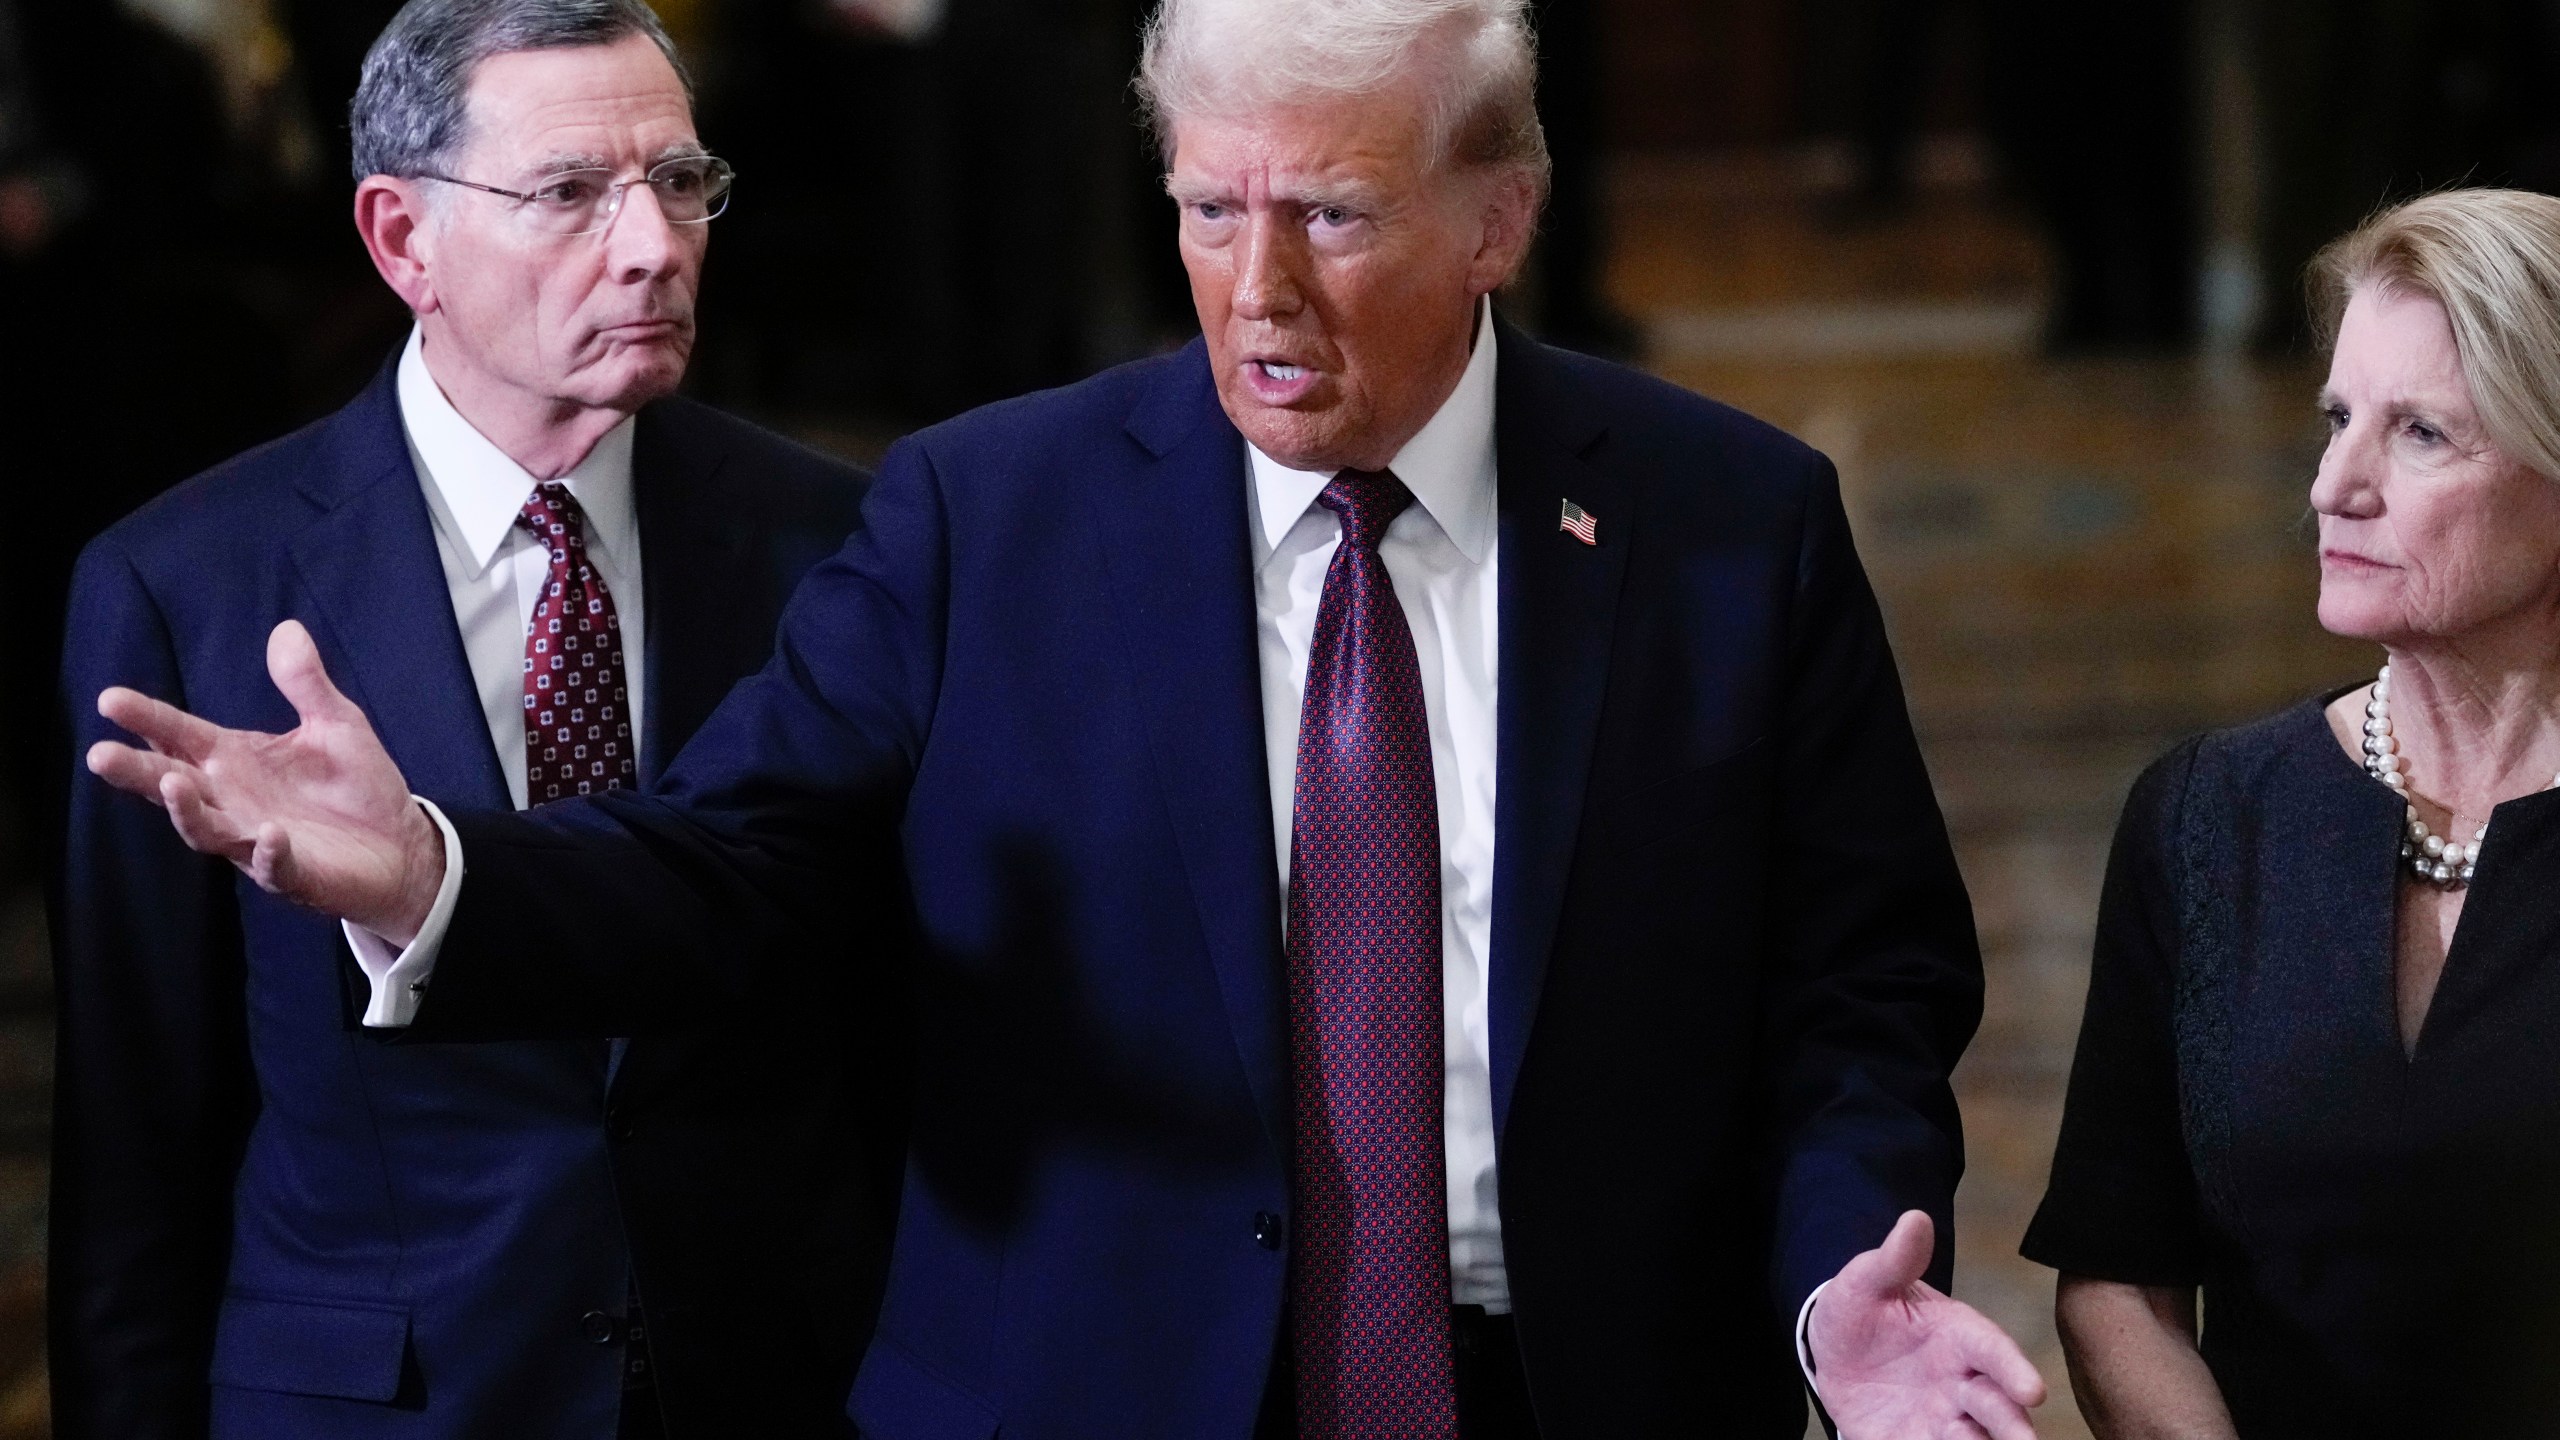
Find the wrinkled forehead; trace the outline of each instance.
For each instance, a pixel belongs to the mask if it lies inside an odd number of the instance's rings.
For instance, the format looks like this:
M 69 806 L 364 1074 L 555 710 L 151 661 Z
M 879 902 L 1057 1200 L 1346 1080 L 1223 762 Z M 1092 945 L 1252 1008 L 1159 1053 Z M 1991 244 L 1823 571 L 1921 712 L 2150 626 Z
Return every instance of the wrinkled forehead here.
M 1172 121 L 1172 154 L 1167 183 L 1177 198 L 1334 200 L 1347 189 L 1388 196 L 1407 194 L 1435 181 L 1428 122 L 1420 95 L 1400 89 L 1361 95 L 1330 96 L 1179 116 Z
M 504 53 L 487 58 L 475 69 L 467 96 L 468 129 L 463 153 L 475 168 L 520 179 L 552 170 L 590 165 L 619 170 L 701 150 L 687 93 L 674 68 L 647 38 L 634 35 L 607 45 L 572 46 Z

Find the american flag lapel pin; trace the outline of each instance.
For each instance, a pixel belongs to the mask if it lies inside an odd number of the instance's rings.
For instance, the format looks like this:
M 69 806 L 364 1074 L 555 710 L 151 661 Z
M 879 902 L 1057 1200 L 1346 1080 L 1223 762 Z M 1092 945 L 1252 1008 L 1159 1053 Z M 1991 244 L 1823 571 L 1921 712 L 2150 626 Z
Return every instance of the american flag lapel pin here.
M 1568 498 L 1562 501 L 1560 529 L 1572 535 L 1586 545 L 1596 546 L 1596 517 Z

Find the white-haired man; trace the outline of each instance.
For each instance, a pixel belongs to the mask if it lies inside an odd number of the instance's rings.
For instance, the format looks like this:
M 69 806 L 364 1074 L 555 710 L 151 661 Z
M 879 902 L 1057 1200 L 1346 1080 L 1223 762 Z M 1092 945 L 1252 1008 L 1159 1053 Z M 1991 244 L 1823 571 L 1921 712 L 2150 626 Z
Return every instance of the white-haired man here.
M 1535 345 L 1489 312 L 1528 246 L 1546 177 L 1521 0 L 1170 0 L 1149 33 L 1142 83 L 1164 138 L 1203 338 L 1179 354 L 964 417 L 899 444 L 866 504 L 866 533 L 802 587 L 772 666 L 735 692 L 650 801 L 616 797 L 532 815 L 445 815 L 415 804 L 297 634 L 278 635 L 271 668 L 304 720 L 283 739 L 217 730 L 131 692 L 102 705 L 154 748 L 101 747 L 99 772 L 164 802 L 182 834 L 273 887 L 407 946 L 395 972 L 433 990 L 386 1001 L 417 1038 L 659 1023 L 748 972 L 695 959 L 708 939 L 780 933 L 809 954 L 870 934 L 879 917 L 843 900 L 844 879 L 895 866 L 912 896 L 922 1076 L 889 1296 L 849 1408 L 879 1440 L 1511 1437 L 1796 1436 L 1804 1417 L 1791 1333 L 1807 1310 L 1816 1389 L 1852 1437 L 2027 1436 L 2042 1385 L 2004 1335 L 1924 1282 L 1961 1162 L 1948 1072 L 1978 1019 L 1980 973 L 1967 906 L 1825 461 L 1774 430 L 1651 379 Z

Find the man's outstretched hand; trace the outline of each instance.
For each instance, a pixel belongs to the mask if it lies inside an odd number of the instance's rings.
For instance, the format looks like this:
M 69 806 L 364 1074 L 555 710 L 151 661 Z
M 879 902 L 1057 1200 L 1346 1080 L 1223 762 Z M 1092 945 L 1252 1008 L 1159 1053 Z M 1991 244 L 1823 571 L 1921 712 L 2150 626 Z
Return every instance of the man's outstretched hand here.
M 1812 1312 L 1808 1338 L 1817 1392 L 1844 1440 L 2031 1440 L 2036 1432 L 2026 1412 L 2046 1399 L 2044 1381 L 2009 1336 L 1978 1311 L 1937 1291 L 1922 1280 L 1934 1246 L 1934 1227 L 1925 1212 L 1905 1212 L 1881 1246 L 1856 1257 L 1824 1288 Z
M 283 735 L 225 729 L 127 688 L 110 688 L 98 698 L 102 716 L 148 743 L 148 750 L 103 740 L 87 752 L 88 769 L 117 788 L 150 799 L 166 810 L 178 834 L 194 850 L 228 859 L 263 889 L 357 924 L 396 944 L 407 945 L 425 922 L 441 885 L 445 863 L 441 832 L 418 806 L 363 713 L 330 682 L 311 636 L 298 622 L 285 621 L 270 636 L 267 658 L 271 678 L 299 715 L 299 726 Z

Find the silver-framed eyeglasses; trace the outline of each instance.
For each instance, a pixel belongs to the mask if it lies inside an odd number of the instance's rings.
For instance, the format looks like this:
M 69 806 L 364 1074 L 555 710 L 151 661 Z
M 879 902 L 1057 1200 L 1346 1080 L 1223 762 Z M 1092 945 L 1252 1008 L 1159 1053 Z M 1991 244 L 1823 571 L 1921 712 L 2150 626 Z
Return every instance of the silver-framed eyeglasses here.
M 631 186 L 643 183 L 649 185 L 666 220 L 672 224 L 703 224 L 725 211 L 736 175 L 729 163 L 712 156 L 685 156 L 658 162 L 641 179 L 625 180 L 608 168 L 573 168 L 546 175 L 530 191 L 517 191 L 433 173 L 418 176 L 517 201 L 517 213 L 542 232 L 568 238 L 596 233 L 611 227 Z

